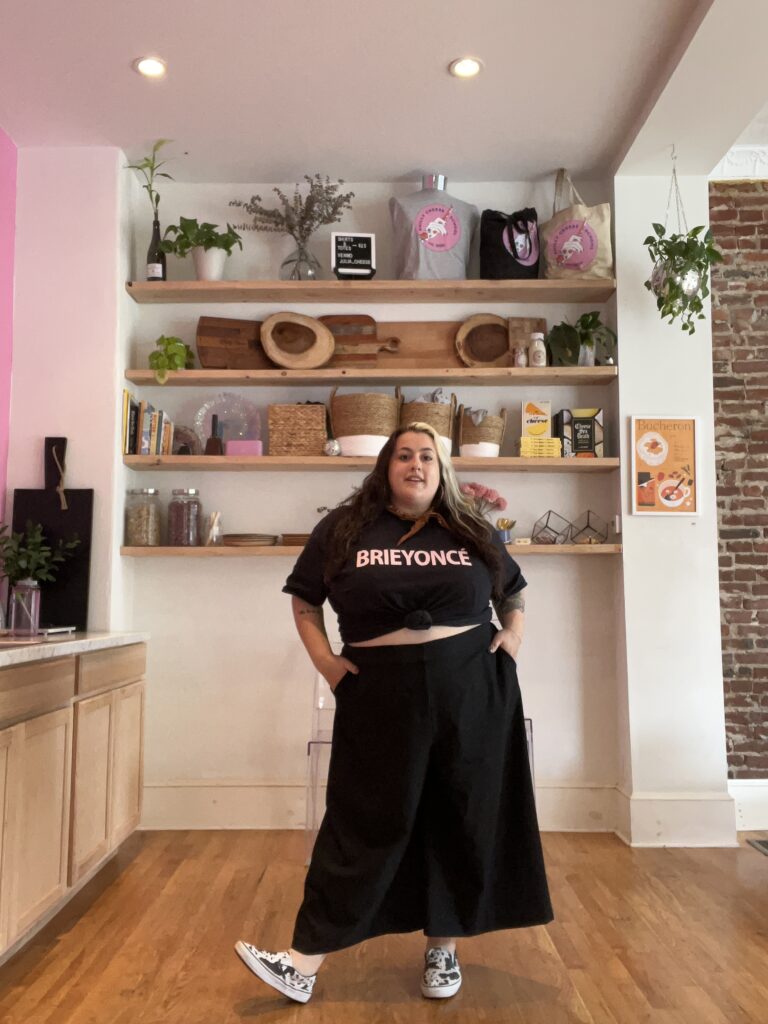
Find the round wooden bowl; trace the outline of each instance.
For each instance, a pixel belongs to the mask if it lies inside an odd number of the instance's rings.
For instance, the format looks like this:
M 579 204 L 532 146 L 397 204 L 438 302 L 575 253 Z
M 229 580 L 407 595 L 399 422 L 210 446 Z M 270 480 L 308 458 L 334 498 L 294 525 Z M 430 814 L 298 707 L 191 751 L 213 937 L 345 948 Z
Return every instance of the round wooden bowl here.
M 323 366 L 330 360 L 334 352 L 335 343 L 333 333 L 317 319 L 307 316 L 290 312 L 281 312 L 268 317 L 261 325 L 261 340 L 262 346 L 268 357 L 277 365 L 290 369 L 311 369 Z
M 490 314 L 479 314 L 470 317 L 462 324 L 456 335 L 455 343 L 458 356 L 465 365 L 473 367 L 509 366 L 509 352 L 508 323 L 505 318 Z

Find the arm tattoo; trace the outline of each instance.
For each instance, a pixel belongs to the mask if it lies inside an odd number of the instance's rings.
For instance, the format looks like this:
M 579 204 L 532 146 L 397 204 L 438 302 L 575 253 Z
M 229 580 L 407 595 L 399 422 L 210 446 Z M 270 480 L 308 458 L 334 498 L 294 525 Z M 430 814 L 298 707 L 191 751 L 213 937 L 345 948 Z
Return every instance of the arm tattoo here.
M 525 612 L 525 599 L 523 593 L 517 593 L 502 599 L 496 606 L 497 615 L 500 617 L 508 612 L 517 611 Z
M 318 621 L 316 623 L 323 635 L 327 635 L 324 619 L 323 611 L 321 607 L 313 607 L 309 606 L 307 607 L 298 609 L 298 613 L 300 616 L 313 617 Z

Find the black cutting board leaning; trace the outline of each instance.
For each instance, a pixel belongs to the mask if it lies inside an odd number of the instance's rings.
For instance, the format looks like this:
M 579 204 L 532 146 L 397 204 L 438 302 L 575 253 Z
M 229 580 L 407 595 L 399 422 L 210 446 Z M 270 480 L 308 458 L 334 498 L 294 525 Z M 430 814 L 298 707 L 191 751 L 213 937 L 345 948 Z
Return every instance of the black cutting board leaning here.
M 12 528 L 14 532 L 24 532 L 28 520 L 41 524 L 44 535 L 53 548 L 60 539 L 70 540 L 76 532 L 81 542 L 60 566 L 53 582 L 41 582 L 41 624 L 49 626 L 75 625 L 78 630 L 87 629 L 90 562 L 94 495 L 94 489 L 64 489 L 68 509 L 62 509 L 59 494 L 53 489 L 14 489 Z

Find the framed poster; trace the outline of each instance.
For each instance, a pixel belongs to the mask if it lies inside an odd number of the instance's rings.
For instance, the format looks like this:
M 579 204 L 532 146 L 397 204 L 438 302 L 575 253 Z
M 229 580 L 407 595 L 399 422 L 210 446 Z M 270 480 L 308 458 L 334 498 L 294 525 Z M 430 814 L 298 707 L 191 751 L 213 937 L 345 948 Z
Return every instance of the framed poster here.
M 645 416 L 631 416 L 631 464 L 632 514 L 651 515 L 699 515 L 698 489 L 698 423 L 697 418 Z

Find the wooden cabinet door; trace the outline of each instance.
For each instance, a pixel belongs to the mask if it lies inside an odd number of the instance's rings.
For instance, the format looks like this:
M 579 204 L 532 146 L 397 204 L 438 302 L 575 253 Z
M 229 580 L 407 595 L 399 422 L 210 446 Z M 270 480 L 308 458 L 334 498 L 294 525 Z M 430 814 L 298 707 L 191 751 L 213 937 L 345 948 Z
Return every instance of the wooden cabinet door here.
M 18 727 L 18 785 L 15 791 L 18 796 L 15 889 L 11 904 L 10 939 L 21 934 L 64 896 L 67 888 L 67 860 L 69 837 L 72 733 L 72 706 L 20 723 Z
M 18 806 L 18 799 L 16 792 L 18 777 L 14 755 L 18 749 L 18 727 L 0 730 L 0 954 L 10 945 L 10 909 L 16 866 L 15 848 L 18 830 L 15 817 Z
M 113 691 L 113 746 L 109 809 L 110 815 L 110 849 L 114 848 L 140 824 L 143 778 L 143 734 L 144 682 L 138 682 Z
M 106 856 L 110 849 L 110 826 L 108 810 L 111 776 L 111 745 L 113 693 L 103 694 L 77 702 L 74 708 L 74 749 L 72 791 L 72 814 L 69 868 L 69 885 L 74 884 L 96 864 Z

